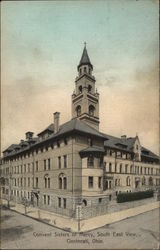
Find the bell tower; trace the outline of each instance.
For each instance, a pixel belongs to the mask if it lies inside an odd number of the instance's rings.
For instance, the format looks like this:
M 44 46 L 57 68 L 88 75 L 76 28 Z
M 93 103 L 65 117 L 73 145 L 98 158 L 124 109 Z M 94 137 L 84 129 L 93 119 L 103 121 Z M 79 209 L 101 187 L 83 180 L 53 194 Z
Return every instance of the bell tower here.
M 86 46 L 86 42 L 85 44 L 81 59 L 77 68 L 78 72 L 78 75 L 75 80 L 75 89 L 72 95 L 72 118 L 77 118 L 84 121 L 91 126 L 98 130 L 99 128 L 99 95 L 95 89 L 95 82 L 96 82 L 95 78 L 92 74 L 93 70 L 93 67 L 90 61 L 87 51 Z

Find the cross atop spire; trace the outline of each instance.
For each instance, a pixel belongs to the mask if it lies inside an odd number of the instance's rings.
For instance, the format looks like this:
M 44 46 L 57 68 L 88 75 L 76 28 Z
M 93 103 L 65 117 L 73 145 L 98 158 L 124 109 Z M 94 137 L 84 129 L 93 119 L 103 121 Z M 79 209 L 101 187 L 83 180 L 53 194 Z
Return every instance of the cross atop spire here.
M 86 42 L 84 42 L 84 47 L 82 55 L 80 62 L 78 66 L 78 70 L 80 66 L 85 65 L 89 65 L 93 70 L 93 67 L 90 61 L 87 51 L 86 46 Z

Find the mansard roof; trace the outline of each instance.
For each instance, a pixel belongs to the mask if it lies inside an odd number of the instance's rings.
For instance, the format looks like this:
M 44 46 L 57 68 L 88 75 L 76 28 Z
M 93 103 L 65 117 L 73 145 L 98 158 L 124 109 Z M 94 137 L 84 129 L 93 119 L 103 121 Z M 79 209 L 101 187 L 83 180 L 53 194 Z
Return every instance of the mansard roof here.
M 39 133 L 38 136 L 42 134 L 43 134 L 48 131 L 48 132 L 53 133 L 54 131 L 54 124 L 52 122 L 50 125 Z

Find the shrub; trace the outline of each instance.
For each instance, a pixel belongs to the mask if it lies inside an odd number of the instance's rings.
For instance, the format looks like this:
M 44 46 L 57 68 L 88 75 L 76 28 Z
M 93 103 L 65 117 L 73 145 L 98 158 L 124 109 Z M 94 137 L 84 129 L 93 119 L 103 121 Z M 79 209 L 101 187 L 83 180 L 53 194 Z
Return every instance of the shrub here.
M 119 193 L 117 196 L 117 202 L 119 203 L 131 201 L 143 199 L 153 197 L 153 190 L 148 190 L 146 191 L 135 192 L 129 193 Z

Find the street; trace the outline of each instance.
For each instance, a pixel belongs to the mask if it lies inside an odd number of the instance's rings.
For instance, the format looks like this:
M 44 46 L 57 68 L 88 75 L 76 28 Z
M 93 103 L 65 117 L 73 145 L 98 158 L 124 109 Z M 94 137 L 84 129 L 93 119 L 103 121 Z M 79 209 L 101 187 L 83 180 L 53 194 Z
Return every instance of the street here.
M 119 222 L 109 225 L 107 225 L 101 228 L 82 234 L 67 232 L 53 227 L 20 214 L 4 208 L 2 208 L 1 213 L 1 249 L 77 249 L 141 249 L 158 249 L 159 235 L 159 213 L 158 209 L 153 210 Z

